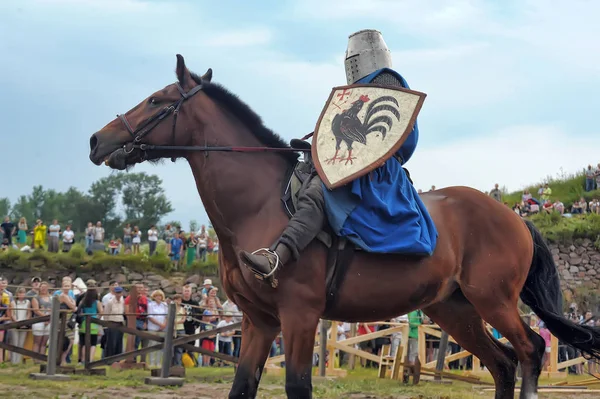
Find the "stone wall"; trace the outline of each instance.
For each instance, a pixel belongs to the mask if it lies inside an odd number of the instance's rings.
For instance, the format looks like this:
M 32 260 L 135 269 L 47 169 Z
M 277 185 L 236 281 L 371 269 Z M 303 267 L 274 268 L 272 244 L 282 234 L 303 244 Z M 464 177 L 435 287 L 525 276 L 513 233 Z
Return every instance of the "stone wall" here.
M 558 268 L 561 279 L 561 287 L 564 289 L 576 289 L 583 286 L 592 289 L 597 289 L 600 285 L 600 252 L 594 247 L 594 243 L 587 238 L 582 240 L 576 240 L 572 245 L 554 244 L 550 244 L 551 251 Z
M 171 295 L 177 293 L 181 293 L 183 284 L 189 283 L 194 287 L 201 285 L 205 278 L 212 278 L 213 285 L 220 286 L 220 282 L 218 278 L 213 276 L 203 276 L 196 274 L 189 275 L 184 273 L 171 273 L 168 277 L 150 272 L 144 273 L 133 272 L 124 267 L 119 271 L 112 271 L 71 273 L 58 271 L 46 271 L 38 273 L 26 272 L 17 272 L 10 270 L 4 270 L 0 273 L 7 278 L 10 286 L 9 290 L 15 292 L 15 286 L 30 286 L 31 277 L 37 276 L 41 277 L 43 281 L 49 282 L 52 287 L 59 287 L 63 276 L 69 275 L 74 279 L 80 277 L 84 282 L 91 278 L 96 280 L 101 287 L 108 287 L 110 281 L 116 281 L 124 285 L 134 284 L 140 282 L 147 284 L 150 293 L 156 289 L 160 289 L 164 291 L 166 295 Z

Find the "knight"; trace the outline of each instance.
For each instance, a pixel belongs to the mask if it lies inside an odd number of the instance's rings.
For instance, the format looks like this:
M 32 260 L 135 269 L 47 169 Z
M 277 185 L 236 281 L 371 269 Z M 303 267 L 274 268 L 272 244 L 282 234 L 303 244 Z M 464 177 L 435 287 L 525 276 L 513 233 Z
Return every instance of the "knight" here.
M 403 166 L 411 157 L 418 141 L 418 128 L 416 120 L 412 132 L 396 153 L 377 169 L 343 186 L 330 190 L 326 188 L 314 168 L 310 178 L 305 181 L 298 195 L 297 210 L 278 239 L 269 249 L 252 252 L 243 251 L 239 254 L 246 265 L 260 278 L 268 277 L 281 266 L 298 259 L 300 254 L 323 229 L 327 221 L 335 234 L 348 240 L 365 251 L 381 253 L 399 253 L 423 255 L 432 255 L 438 235 L 435 226 Z M 376 30 L 362 30 L 350 35 L 345 56 L 346 79 L 349 85 L 359 83 L 410 88 L 404 78 L 392 68 L 391 54 L 380 32 Z

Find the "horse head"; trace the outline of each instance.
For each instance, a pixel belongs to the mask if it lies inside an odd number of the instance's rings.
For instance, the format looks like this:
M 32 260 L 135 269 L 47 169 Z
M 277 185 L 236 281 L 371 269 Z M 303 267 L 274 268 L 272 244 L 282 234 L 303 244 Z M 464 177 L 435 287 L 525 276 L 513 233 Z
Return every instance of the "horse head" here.
M 203 83 L 209 83 L 213 77 L 211 68 L 202 77 L 192 74 L 187 68 L 183 57 L 177 53 L 177 62 L 176 69 L 177 81 L 152 94 L 124 114 L 119 115 L 100 130 L 92 135 L 90 139 L 90 160 L 98 166 L 103 162 L 112 168 L 121 170 L 140 162 L 175 156 L 167 147 L 191 145 L 192 136 L 186 133 L 188 129 L 177 129 L 177 120 L 184 127 L 183 119 L 191 117 L 191 112 L 186 112 L 187 104 L 192 97 L 201 91 Z

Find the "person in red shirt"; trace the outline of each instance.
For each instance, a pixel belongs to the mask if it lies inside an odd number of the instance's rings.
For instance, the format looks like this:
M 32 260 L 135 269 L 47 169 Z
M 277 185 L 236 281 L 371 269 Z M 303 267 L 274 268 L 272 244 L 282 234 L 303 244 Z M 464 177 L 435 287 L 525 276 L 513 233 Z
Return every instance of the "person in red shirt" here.
M 147 331 L 147 322 L 148 300 L 145 294 L 145 286 L 141 283 L 135 284 L 137 296 L 136 323 L 136 329 L 142 331 Z M 135 350 L 137 350 L 141 342 L 143 348 L 147 345 L 147 340 L 142 339 L 136 335 L 135 340 Z M 128 313 L 128 307 L 130 300 L 131 294 L 125 300 L 126 313 Z

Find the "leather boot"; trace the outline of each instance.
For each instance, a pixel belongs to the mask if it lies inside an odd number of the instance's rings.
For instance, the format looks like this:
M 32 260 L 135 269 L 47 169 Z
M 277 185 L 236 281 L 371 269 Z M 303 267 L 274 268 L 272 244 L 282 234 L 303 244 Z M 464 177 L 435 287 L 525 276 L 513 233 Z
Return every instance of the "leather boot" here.
M 263 277 L 270 273 L 276 266 L 277 258 L 274 253 L 278 256 L 280 265 L 281 266 L 289 262 L 291 255 L 291 250 L 284 244 L 278 243 L 273 254 L 270 252 L 262 252 L 257 254 L 253 254 L 246 251 L 241 251 L 240 256 L 241 254 L 242 259 L 247 265 L 249 267 L 255 271 L 263 275 Z

